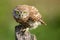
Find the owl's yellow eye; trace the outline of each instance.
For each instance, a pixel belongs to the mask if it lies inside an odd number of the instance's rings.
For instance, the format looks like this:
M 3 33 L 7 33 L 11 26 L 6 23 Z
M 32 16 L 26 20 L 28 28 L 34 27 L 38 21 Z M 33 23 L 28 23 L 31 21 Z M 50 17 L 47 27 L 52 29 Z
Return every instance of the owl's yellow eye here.
M 18 10 L 17 12 L 16 10 L 16 14 L 19 14 Z
M 24 11 L 22 12 L 25 14 L 28 12 Z

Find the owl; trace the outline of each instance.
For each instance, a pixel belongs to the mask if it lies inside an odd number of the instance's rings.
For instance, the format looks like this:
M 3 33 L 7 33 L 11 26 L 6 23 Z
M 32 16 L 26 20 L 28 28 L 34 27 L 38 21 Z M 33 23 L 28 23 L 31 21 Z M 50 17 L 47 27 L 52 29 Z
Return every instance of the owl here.
M 23 5 L 18 5 L 14 8 L 13 12 L 13 16 L 16 21 L 17 22 L 22 25 L 25 27 L 23 28 L 33 28 L 34 29 L 38 27 L 38 25 L 45 24 L 46 26 L 46 23 L 42 20 L 42 16 L 41 15 L 38 11 L 39 10 L 34 7 L 35 6 Z

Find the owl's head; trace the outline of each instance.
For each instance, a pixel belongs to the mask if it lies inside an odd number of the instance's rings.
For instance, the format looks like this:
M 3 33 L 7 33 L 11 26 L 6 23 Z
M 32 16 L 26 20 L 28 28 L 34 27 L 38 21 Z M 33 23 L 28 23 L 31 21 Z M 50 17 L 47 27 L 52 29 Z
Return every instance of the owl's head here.
M 13 11 L 13 15 L 16 19 L 21 18 L 26 18 L 29 14 L 29 10 L 27 6 L 23 5 L 24 6 L 19 5 L 17 6 L 16 7 Z

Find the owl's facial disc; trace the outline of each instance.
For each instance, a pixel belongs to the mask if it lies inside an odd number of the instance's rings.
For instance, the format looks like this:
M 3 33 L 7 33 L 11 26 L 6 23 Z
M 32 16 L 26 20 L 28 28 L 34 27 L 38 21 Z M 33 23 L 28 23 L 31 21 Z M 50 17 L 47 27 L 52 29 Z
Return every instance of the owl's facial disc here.
M 21 18 L 26 18 L 29 14 L 30 13 L 26 11 L 22 11 Z
M 19 19 L 23 19 L 27 17 L 29 14 L 30 13 L 26 10 L 22 10 L 14 9 L 14 11 L 13 16 L 18 19 L 19 17 Z

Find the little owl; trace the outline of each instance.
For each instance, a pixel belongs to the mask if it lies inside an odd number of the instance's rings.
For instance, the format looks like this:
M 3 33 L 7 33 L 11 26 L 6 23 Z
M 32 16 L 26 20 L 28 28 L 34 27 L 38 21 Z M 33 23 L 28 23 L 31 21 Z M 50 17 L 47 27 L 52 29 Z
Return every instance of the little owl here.
M 24 5 L 18 5 L 18 7 L 17 5 L 13 11 L 13 16 L 16 21 L 17 22 L 22 25 L 25 27 L 23 28 L 35 28 L 39 26 L 37 25 L 45 24 L 45 23 L 42 19 L 42 17 L 40 13 L 38 11 L 34 6 Z

